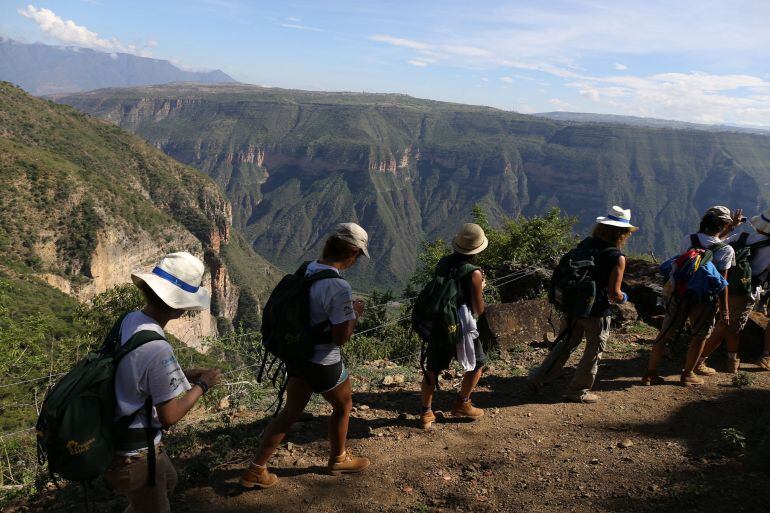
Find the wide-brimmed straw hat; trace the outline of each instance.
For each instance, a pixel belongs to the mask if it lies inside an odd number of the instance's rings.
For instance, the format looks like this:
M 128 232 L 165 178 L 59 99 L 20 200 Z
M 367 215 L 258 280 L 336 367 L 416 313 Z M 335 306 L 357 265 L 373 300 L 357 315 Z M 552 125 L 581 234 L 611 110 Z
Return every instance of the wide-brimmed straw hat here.
M 210 305 L 210 295 L 208 290 L 201 286 L 202 281 L 205 270 L 204 264 L 199 259 L 187 252 L 178 252 L 166 255 L 151 272 L 133 272 L 131 276 L 133 282 L 137 285 L 142 282 L 146 283 L 164 303 L 175 309 L 199 311 L 208 309 Z
M 751 218 L 750 222 L 754 228 L 758 231 L 765 233 L 770 233 L 770 209 L 758 215 Z
M 609 213 L 605 216 L 597 217 L 595 223 L 631 229 L 632 232 L 638 230 L 638 227 L 634 226 L 630 223 L 631 215 L 631 209 L 624 209 L 618 206 L 612 206 Z
M 361 226 L 355 223 L 341 223 L 336 226 L 334 231 L 329 235 L 346 242 L 360 249 L 365 256 L 369 259 L 368 244 L 368 234 Z
M 457 233 L 452 242 L 453 249 L 458 253 L 466 255 L 475 255 L 485 250 L 488 245 L 488 240 L 483 230 L 478 224 L 472 223 L 465 223 Z

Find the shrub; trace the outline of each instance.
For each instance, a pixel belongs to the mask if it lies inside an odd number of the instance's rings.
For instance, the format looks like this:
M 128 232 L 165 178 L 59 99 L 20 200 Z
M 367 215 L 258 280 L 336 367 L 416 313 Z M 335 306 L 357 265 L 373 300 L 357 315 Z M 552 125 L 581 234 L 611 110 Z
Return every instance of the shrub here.
M 752 385 L 756 379 L 752 375 L 745 371 L 738 371 L 732 378 L 732 385 L 738 388 L 740 388 Z

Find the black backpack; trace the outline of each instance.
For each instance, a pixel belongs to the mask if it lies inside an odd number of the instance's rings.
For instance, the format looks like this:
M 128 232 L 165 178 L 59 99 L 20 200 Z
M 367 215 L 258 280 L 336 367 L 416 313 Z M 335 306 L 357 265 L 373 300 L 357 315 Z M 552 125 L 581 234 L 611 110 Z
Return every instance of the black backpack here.
M 548 293 L 548 300 L 558 310 L 569 318 L 584 318 L 589 317 L 599 291 L 596 283 L 597 261 L 600 255 L 618 250 L 614 247 L 599 249 L 590 247 L 591 237 L 584 240 L 562 257 L 552 275 Z
M 307 360 L 312 356 L 315 344 L 320 340 L 327 339 L 331 341 L 330 325 L 328 321 L 317 326 L 311 326 L 309 306 L 309 292 L 312 284 L 325 279 L 340 278 L 339 274 L 332 270 L 321 270 L 309 276 L 305 276 L 309 262 L 305 262 L 294 274 L 285 275 L 271 293 L 263 310 L 261 331 L 263 344 L 266 350 L 284 363 L 303 361 Z
M 164 338 L 155 331 L 140 331 L 124 344 L 120 346 L 120 327 L 125 314 L 115 325 L 107 336 L 101 350 L 91 352 L 49 390 L 43 402 L 36 426 L 39 464 L 43 465 L 47 461 L 50 474 L 74 481 L 88 481 L 104 475 L 113 460 L 118 441 L 130 436 L 130 432 L 141 437 L 140 443 L 149 449 L 150 485 L 154 484 L 154 449 L 154 439 L 157 431 L 153 429 L 129 430 L 128 427 L 139 411 L 114 421 L 116 402 L 114 378 L 118 363 L 130 352 L 151 341 Z M 148 412 L 147 418 L 151 419 L 152 400 L 149 396 L 143 406 Z
M 764 247 L 770 246 L 770 239 L 757 242 L 750 245 L 746 243 L 750 233 L 744 232 L 734 241 L 730 245 L 735 251 L 736 265 L 731 268 L 728 274 L 728 292 L 732 295 L 750 295 L 753 288 L 757 285 L 756 281 L 752 279 L 752 271 L 751 262 L 756 254 L 754 250 Z
M 457 267 L 450 267 L 446 258 L 438 263 L 434 277 L 422 290 L 418 296 L 413 307 L 411 324 L 413 329 L 423 341 L 421 360 L 423 367 L 426 356 L 425 348 L 429 345 L 431 351 L 448 355 L 454 355 L 462 336 L 457 310 L 464 300 L 461 284 L 461 280 L 479 268 L 467 262 Z

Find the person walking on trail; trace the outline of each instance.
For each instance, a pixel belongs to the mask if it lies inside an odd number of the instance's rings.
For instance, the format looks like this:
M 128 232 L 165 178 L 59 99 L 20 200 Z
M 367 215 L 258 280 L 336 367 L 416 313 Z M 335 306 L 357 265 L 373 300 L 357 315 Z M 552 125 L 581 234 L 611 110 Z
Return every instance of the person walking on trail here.
M 574 258 L 576 263 L 590 259 L 594 264 L 589 273 L 595 284 L 595 296 L 589 298 L 594 301 L 586 315 L 572 315 L 575 305 L 563 304 L 560 334 L 555 345 L 541 365 L 534 369 L 528 377 L 528 385 L 533 392 L 539 393 L 545 383 L 552 381 L 558 376 L 572 353 L 586 337 L 586 347 L 565 396 L 570 401 L 584 403 L 596 403 L 600 398 L 590 391 L 593 387 L 602 355 L 606 348 L 610 326 L 610 302 L 622 303 L 627 301 L 627 295 L 620 290 L 626 263 L 622 248 L 632 233 L 638 229 L 630 223 L 631 211 L 614 205 L 608 215 L 597 218 L 591 236 L 585 239 L 562 259 L 560 266 L 564 263 L 568 264 Z M 581 298 L 580 303 L 585 306 L 587 300 Z
M 454 320 L 444 325 L 436 320 L 423 318 L 431 323 L 430 333 L 421 335 L 426 342 L 422 357 L 424 374 L 421 386 L 421 412 L 420 421 L 423 429 L 429 429 L 437 418 L 431 408 L 439 374 L 449 368 L 452 359 L 456 358 L 464 370 L 460 388 L 451 410 L 452 415 L 475 420 L 483 416 L 485 411 L 472 405 L 471 395 L 481 377 L 487 358 L 475 323 L 486 313 L 483 293 L 486 283 L 481 270 L 473 264 L 475 257 L 487 248 L 488 240 L 482 228 L 473 222 L 462 226 L 454 238 L 452 244 L 454 252 L 442 258 L 437 264 L 433 281 L 428 284 L 415 303 L 415 311 L 427 308 L 443 308 Z M 430 291 L 450 290 L 452 292 L 435 294 Z M 457 338 L 447 337 L 448 333 L 456 334 Z M 443 296 L 445 305 L 440 304 Z
M 131 279 L 144 295 L 146 303 L 141 310 L 128 313 L 119 322 L 120 343 L 126 345 L 135 335 L 154 331 L 159 337 L 137 347 L 120 360 L 115 373 L 116 419 L 132 418 L 128 429 L 118 436 L 115 457 L 105 476 L 107 483 L 129 499 L 129 505 L 125 512 L 144 513 L 162 513 L 170 511 L 169 496 L 177 482 L 177 474 L 161 442 L 162 430 L 178 423 L 209 389 L 220 381 L 220 371 L 215 369 L 182 371 L 171 346 L 165 339 L 164 328 L 169 321 L 179 318 L 187 311 L 204 311 L 210 306 L 210 292 L 201 286 L 205 265 L 197 258 L 186 252 L 167 254 L 150 273 L 132 272 Z M 147 444 L 148 436 L 154 437 L 154 457 L 149 452 Z
M 726 326 L 730 325 L 731 313 L 728 299 L 729 287 L 725 286 L 718 294 L 718 299 L 693 297 L 692 295 L 681 295 L 674 291 L 669 298 L 662 327 L 653 345 L 646 373 L 642 378 L 642 385 L 653 385 L 665 383 L 658 373 L 658 367 L 668 342 L 674 339 L 684 328 L 686 321 L 690 321 L 688 350 L 679 382 L 685 386 L 698 386 L 704 382 L 696 373 L 705 343 L 713 328 L 717 313 L 720 313 L 722 321 Z M 680 245 L 682 256 L 694 249 L 704 251 L 698 260 L 704 255 L 711 254 L 711 260 L 698 267 L 708 271 L 708 264 L 713 263 L 724 284 L 735 259 L 735 251 L 721 239 L 740 223 L 742 211 L 738 210 L 733 213 L 729 208 L 722 206 L 715 206 L 708 209 L 701 220 L 698 233 L 686 236 Z M 697 372 L 702 372 L 702 365 Z
M 246 488 L 269 488 L 279 481 L 276 475 L 268 472 L 267 463 L 282 441 L 290 428 L 303 412 L 313 393 L 321 394 L 332 407 L 329 426 L 330 454 L 327 470 L 333 475 L 361 472 L 371 463 L 367 458 L 351 456 L 346 450 L 349 417 L 352 406 L 352 391 L 348 372 L 342 360 L 340 348 L 350 340 L 358 319 L 363 313 L 363 303 L 359 300 L 354 301 L 351 287 L 348 282 L 339 276 L 339 272 L 353 266 L 362 255 L 368 257 L 368 236 L 365 230 L 355 223 L 340 223 L 326 241 L 321 259 L 308 264 L 305 271 L 306 278 L 318 272 L 331 271 L 336 277 L 314 281 L 309 289 L 309 309 L 311 326 L 327 325 L 326 331 L 318 332 L 312 358 L 288 368 L 287 402 L 284 408 L 266 427 L 256 457 L 240 479 L 240 484 Z
M 728 325 L 721 316 L 705 345 L 702 356 L 695 370 L 696 374 L 709 375 L 717 372 L 708 366 L 706 360 L 719 346 L 725 338 L 727 342 L 727 373 L 734 373 L 738 371 L 740 363 L 738 355 L 740 336 L 759 298 L 770 271 L 770 210 L 749 219 L 756 233 L 743 232 L 734 234 L 723 241 L 735 248 L 737 265 L 730 270 L 728 303 L 730 315 Z M 766 350 L 758 364 L 762 367 L 770 370 L 770 352 Z M 743 265 L 747 270 L 741 273 Z M 741 282 L 736 281 L 733 277 L 739 278 Z

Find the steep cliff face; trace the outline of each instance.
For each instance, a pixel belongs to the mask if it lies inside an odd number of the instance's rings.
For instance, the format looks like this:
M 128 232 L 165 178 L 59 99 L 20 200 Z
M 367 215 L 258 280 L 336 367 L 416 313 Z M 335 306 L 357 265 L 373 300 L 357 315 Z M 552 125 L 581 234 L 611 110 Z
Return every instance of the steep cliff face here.
M 232 321 L 245 313 L 239 312 L 240 296 L 261 283 L 254 280 L 236 283 L 231 276 L 231 266 L 255 264 L 270 267 L 252 252 L 231 265 L 225 255 L 232 238 L 232 207 L 215 183 L 199 172 L 176 162 L 137 138 L 114 127 L 84 116 L 69 108 L 34 98 L 7 84 L 0 84 L 0 203 L 4 204 L 0 218 L 0 267 L 22 266 L 48 283 L 83 302 L 119 284 L 130 282 L 130 273 L 135 269 L 149 270 L 169 251 L 187 251 L 203 259 L 207 269 L 203 285 L 213 292 L 211 311 L 184 317 L 168 326 L 170 332 L 189 344 L 196 345 L 201 336 L 216 335 L 219 331 L 232 329 Z M 250 292 L 251 308 L 259 311 L 264 291 Z M 274 276 L 266 272 L 265 283 L 273 283 Z
M 233 206 L 234 222 L 257 250 L 288 269 L 318 252 L 328 230 L 338 221 L 351 220 L 361 223 L 371 234 L 373 260 L 352 273 L 357 286 L 403 283 L 412 271 L 420 240 L 451 236 L 458 224 L 467 220 L 473 204 L 482 203 L 494 222 L 504 216 L 538 214 L 555 205 L 580 219 L 579 229 L 585 230 L 614 203 L 630 207 L 641 230 L 633 237 L 631 251 L 666 253 L 672 251 L 684 233 L 695 228 L 701 212 L 711 204 L 723 203 L 755 213 L 768 205 L 770 174 L 770 138 L 761 135 L 631 127 L 616 125 L 563 123 L 486 108 L 419 100 L 399 95 L 366 95 L 288 91 L 239 85 L 231 86 L 172 86 L 98 91 L 65 97 L 62 101 L 134 131 L 175 158 L 207 173 L 225 190 Z

